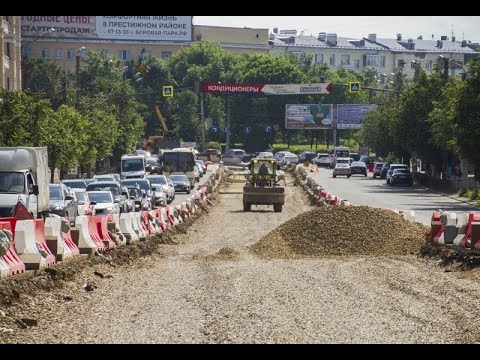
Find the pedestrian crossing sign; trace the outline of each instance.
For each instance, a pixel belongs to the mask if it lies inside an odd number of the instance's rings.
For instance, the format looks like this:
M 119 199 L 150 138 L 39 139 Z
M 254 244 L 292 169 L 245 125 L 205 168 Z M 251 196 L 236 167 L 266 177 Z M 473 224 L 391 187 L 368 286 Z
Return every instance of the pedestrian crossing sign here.
M 163 97 L 173 97 L 173 86 L 163 86 L 162 89 L 163 93 Z
M 351 93 L 360 92 L 360 82 L 350 82 L 349 85 L 349 92 Z

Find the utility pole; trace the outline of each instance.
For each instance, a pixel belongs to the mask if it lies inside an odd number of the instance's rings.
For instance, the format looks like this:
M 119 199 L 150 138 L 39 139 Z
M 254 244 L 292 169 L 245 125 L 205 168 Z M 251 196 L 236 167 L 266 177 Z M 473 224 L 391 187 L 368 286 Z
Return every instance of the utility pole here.
M 202 143 L 202 147 L 206 148 L 206 136 L 205 121 L 204 102 L 204 96 L 203 89 L 200 89 L 200 105 L 201 125 L 201 131 Z
M 75 67 L 76 73 L 75 71 L 76 77 L 76 94 L 75 109 L 78 111 L 80 108 L 80 55 L 77 51 L 76 58 L 76 69 Z
M 229 150 L 230 148 L 230 124 L 231 112 L 230 95 L 226 95 L 228 96 L 227 99 L 227 123 L 226 128 L 227 126 L 226 137 L 226 149 L 224 150 Z

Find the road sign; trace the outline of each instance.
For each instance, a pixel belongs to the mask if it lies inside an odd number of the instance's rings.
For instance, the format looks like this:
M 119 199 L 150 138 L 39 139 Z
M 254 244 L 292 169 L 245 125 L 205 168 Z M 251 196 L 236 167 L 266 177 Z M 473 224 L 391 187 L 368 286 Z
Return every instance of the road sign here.
M 213 126 L 212 128 L 211 126 L 211 131 L 212 133 L 216 133 L 218 129 L 216 128 L 218 127 Z
M 250 134 L 252 129 L 252 128 L 248 126 L 246 127 L 245 128 L 245 132 L 246 134 Z
M 273 128 L 275 131 L 279 131 L 280 130 L 280 126 L 277 124 L 273 126 Z
M 352 93 L 356 93 L 360 92 L 360 82 L 350 82 L 349 85 L 349 92 Z
M 173 86 L 164 86 L 162 87 L 163 97 L 173 97 Z
M 265 126 L 265 132 L 267 133 L 271 133 L 272 129 L 270 126 Z
M 228 127 L 224 127 L 224 132 L 227 133 L 229 129 Z

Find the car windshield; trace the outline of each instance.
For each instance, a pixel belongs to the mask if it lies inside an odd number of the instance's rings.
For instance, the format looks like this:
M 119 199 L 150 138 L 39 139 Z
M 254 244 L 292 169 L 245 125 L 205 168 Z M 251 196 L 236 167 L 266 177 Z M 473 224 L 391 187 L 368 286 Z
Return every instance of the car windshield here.
M 67 186 L 71 188 L 75 188 L 84 189 L 86 188 L 86 185 L 84 180 L 66 180 L 62 182 Z
M 24 177 L 22 173 L 8 172 L 0 172 L 0 192 L 23 193 L 24 189 Z
M 183 175 L 171 175 L 170 179 L 173 181 L 177 181 L 178 182 L 183 181 L 187 182 L 188 180 L 187 176 Z
M 133 197 L 141 197 L 141 190 L 137 188 L 129 188 L 128 191 L 130 196 Z
M 112 194 L 107 192 L 99 193 L 90 192 L 89 195 L 90 199 L 92 202 L 101 203 L 113 203 L 113 202 Z
M 146 192 L 150 191 L 150 184 L 148 180 L 145 180 L 134 179 L 130 180 L 126 180 L 122 181 L 122 186 L 128 186 L 135 185 L 139 185 L 141 189 L 146 191 Z
M 117 186 L 107 185 L 97 184 L 94 182 L 90 184 L 89 184 L 87 188 L 87 191 L 110 191 L 114 197 L 115 196 L 120 195 L 120 192 Z
M 78 200 L 78 203 L 81 205 L 85 204 L 87 199 L 86 193 L 83 191 L 81 192 L 75 192 L 75 194 Z
M 401 169 L 396 169 L 394 170 L 394 174 L 408 174 L 411 172 L 407 169 L 399 168 Z
M 366 164 L 363 162 L 353 162 L 352 165 L 352 167 L 366 167 Z
M 123 159 L 121 163 L 122 165 L 122 170 L 127 172 L 132 171 L 140 171 L 144 170 L 144 160 L 141 158 L 133 158 L 131 159 Z
M 166 178 L 164 176 L 161 176 L 157 177 L 147 177 L 151 184 L 159 184 L 163 185 L 167 183 Z
M 156 165 L 154 166 L 158 165 L 158 163 L 157 159 L 147 159 L 147 164 L 150 165 Z
M 49 195 L 51 200 L 63 200 L 62 193 L 62 192 L 59 186 L 49 186 Z
M 377 168 L 382 168 L 383 167 L 383 163 L 378 163 L 374 166 Z

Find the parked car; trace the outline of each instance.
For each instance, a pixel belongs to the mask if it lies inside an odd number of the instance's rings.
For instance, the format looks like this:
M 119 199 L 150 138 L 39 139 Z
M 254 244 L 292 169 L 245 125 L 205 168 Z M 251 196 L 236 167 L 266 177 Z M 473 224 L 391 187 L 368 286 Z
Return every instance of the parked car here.
M 414 182 L 413 177 L 409 169 L 407 168 L 398 168 L 394 169 L 389 183 L 391 186 L 399 184 L 406 184 L 410 186 L 413 186 Z
M 316 157 L 315 157 L 311 160 L 312 162 L 313 163 L 319 166 L 325 166 L 333 168 L 334 164 L 334 160 L 333 155 L 331 155 L 327 153 L 318 153 Z
M 377 176 L 380 177 L 381 177 L 382 168 L 384 164 L 383 162 L 377 162 L 374 167 L 373 176 L 374 180 Z
M 298 157 L 298 161 L 302 163 L 309 161 L 309 162 L 314 158 L 316 157 L 316 153 L 311 151 L 305 151 L 301 153 L 300 154 Z
M 225 152 L 224 157 L 229 158 L 239 158 L 241 161 L 246 155 L 246 154 L 245 150 L 241 149 L 230 149 Z
M 366 178 L 367 174 L 367 167 L 365 163 L 360 161 L 353 161 L 351 165 L 351 175 L 360 174 L 365 176 Z
M 389 170 L 391 164 L 389 163 L 384 163 L 382 167 L 380 175 L 380 179 L 386 179 L 388 170 Z
M 389 185 L 393 174 L 393 171 L 397 169 L 408 169 L 408 165 L 404 164 L 391 164 L 389 169 L 387 173 L 386 182 Z
M 86 189 L 87 185 L 85 179 L 64 179 L 66 180 L 62 180 L 62 183 L 66 185 L 68 187 L 72 189 Z
M 73 227 L 75 224 L 77 213 L 77 201 L 75 195 L 66 185 L 62 184 L 49 184 L 50 206 L 50 212 L 59 216 L 67 218 L 67 219 Z
M 114 202 L 114 198 L 111 191 L 87 191 L 89 197 L 95 211 L 95 215 L 111 215 L 120 213 L 120 209 L 119 204 Z
M 170 178 L 173 184 L 174 184 L 175 192 L 185 192 L 190 195 L 190 184 L 187 176 L 185 175 L 171 175 Z
M 347 163 L 338 163 L 335 166 L 334 170 L 333 168 L 333 178 L 336 178 L 336 176 L 347 176 L 347 178 L 350 178 L 351 176 L 351 168 L 349 164 Z

